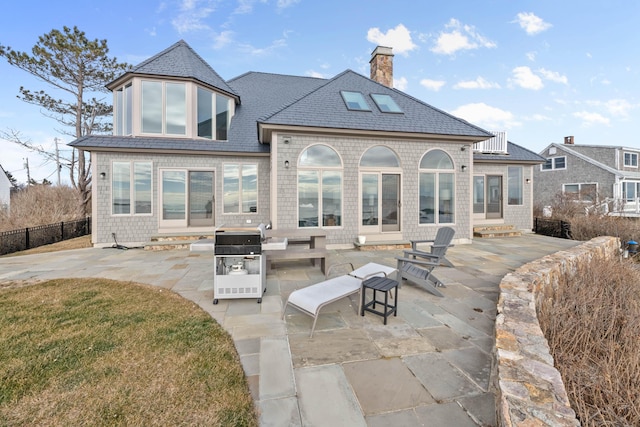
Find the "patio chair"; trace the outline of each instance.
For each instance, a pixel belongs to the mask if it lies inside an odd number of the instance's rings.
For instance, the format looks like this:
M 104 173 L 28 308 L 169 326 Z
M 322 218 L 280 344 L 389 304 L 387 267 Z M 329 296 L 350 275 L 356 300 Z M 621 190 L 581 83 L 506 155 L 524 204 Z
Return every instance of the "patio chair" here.
M 282 312 L 282 318 L 284 318 L 287 307 L 291 306 L 308 315 L 314 318 L 310 333 L 310 338 L 312 338 L 320 311 L 324 306 L 356 293 L 360 293 L 362 288 L 362 282 L 369 277 L 378 276 L 387 276 L 396 270 L 392 267 L 389 267 L 374 263 L 369 263 L 355 270 L 352 263 L 343 263 L 330 266 L 327 272 L 327 276 L 330 276 L 332 270 L 338 267 L 350 266 L 351 270 L 350 273 L 328 279 L 313 285 L 293 291 L 289 296 Z M 360 313 L 361 295 L 359 295 L 358 300 L 359 302 L 358 313 Z
M 416 255 L 434 262 L 438 259 L 440 263 L 448 267 L 454 267 L 454 265 L 444 256 L 448 248 L 454 246 L 451 242 L 455 233 L 454 229 L 450 227 L 440 227 L 437 232 L 435 239 L 427 240 L 410 240 L 412 248 L 411 254 L 415 259 Z M 418 249 L 418 245 L 423 243 L 431 243 L 430 248 L 430 252 Z
M 437 288 L 446 286 L 433 274 L 433 270 L 442 263 L 446 265 L 453 266 L 445 257 L 448 248 L 452 246 L 451 242 L 455 233 L 453 229 L 449 227 L 443 227 L 437 231 L 435 240 L 412 241 L 412 250 L 403 251 L 403 257 L 396 257 L 397 261 L 397 281 L 401 283 L 402 278 L 413 282 L 425 290 L 435 295 L 442 297 L 444 296 Z M 416 250 L 416 243 L 433 242 L 431 248 L 430 252 Z

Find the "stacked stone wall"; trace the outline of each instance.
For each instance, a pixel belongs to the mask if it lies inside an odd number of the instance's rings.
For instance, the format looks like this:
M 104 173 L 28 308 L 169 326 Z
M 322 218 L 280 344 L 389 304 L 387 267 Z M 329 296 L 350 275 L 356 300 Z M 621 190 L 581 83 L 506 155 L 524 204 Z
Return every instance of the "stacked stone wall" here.
M 537 319 L 537 308 L 544 299 L 553 298 L 555 291 L 574 275 L 578 266 L 594 259 L 610 260 L 620 256 L 618 238 L 604 236 L 596 238 L 568 250 L 555 253 L 527 264 L 504 277 L 500 285 L 500 294 L 496 324 L 496 371 L 495 379 L 498 392 L 497 405 L 497 418 L 500 426 L 506 427 L 519 426 L 580 426 L 575 413 L 570 406 L 566 391 L 560 374 L 554 366 L 554 361 L 548 345 Z

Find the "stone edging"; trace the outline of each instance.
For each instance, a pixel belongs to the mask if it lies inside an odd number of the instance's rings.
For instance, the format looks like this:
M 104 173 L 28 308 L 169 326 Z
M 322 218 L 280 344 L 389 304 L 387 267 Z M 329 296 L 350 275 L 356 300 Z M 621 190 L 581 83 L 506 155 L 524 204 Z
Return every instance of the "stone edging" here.
M 576 247 L 547 256 L 522 266 L 501 280 L 496 325 L 496 359 L 497 419 L 500 426 L 509 427 L 521 425 L 554 426 L 580 426 L 575 413 L 570 406 L 566 391 L 559 372 L 555 368 L 548 344 L 539 325 L 536 312 L 537 303 L 543 298 L 551 297 L 567 273 L 574 271 L 577 265 L 593 258 L 611 259 L 619 256 L 619 242 L 617 238 L 604 236 L 595 238 Z

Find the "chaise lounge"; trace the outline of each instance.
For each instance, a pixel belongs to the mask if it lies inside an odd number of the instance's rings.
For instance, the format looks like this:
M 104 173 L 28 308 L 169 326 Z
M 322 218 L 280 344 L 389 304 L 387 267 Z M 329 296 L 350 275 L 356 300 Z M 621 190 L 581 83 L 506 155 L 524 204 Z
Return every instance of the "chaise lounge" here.
M 332 270 L 338 267 L 347 265 L 351 267 L 351 272 L 347 274 L 325 280 L 325 281 L 293 291 L 289 296 L 283 310 L 282 316 L 283 320 L 288 306 L 291 306 L 314 318 L 309 338 L 312 338 L 320 311 L 324 306 L 356 293 L 360 293 L 362 288 L 362 282 L 370 277 L 377 276 L 387 276 L 395 271 L 395 268 L 373 263 L 369 263 L 357 269 L 354 269 L 352 262 L 332 265 L 327 272 L 328 277 Z M 358 301 L 361 305 L 361 299 L 359 295 Z M 360 305 L 357 312 L 360 313 Z

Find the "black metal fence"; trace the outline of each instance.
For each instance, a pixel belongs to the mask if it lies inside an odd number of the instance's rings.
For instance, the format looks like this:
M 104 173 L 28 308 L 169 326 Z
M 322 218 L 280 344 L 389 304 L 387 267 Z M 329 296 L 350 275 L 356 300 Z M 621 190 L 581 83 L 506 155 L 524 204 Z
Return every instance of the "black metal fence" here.
M 86 235 L 91 234 L 91 217 L 67 222 L 56 223 L 58 224 L 45 225 L 10 231 L 0 232 L 0 255 L 21 251 Z
M 568 222 L 560 220 L 552 220 L 540 218 L 534 218 L 534 231 L 536 234 L 540 234 L 549 236 L 568 239 L 572 239 L 571 230 L 571 224 Z

